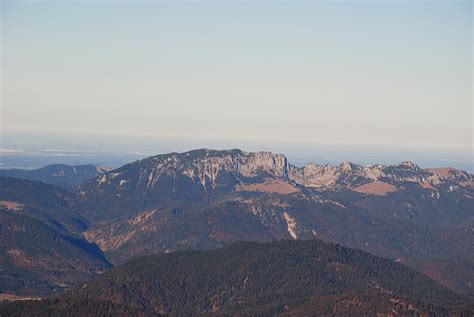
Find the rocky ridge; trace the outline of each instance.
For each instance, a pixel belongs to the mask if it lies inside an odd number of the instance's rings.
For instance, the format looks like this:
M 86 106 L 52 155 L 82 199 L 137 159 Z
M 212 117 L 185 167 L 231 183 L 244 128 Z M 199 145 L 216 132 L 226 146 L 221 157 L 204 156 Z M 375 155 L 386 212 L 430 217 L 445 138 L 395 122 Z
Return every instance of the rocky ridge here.
M 131 164 L 140 166 L 138 183 L 145 183 L 147 188 L 155 186 L 159 179 L 165 175 L 171 176 L 175 178 L 178 173 L 200 183 L 205 191 L 216 188 L 219 176 L 232 174 L 240 179 L 263 177 L 281 178 L 295 185 L 309 188 L 324 189 L 354 188 L 363 184 L 375 181 L 394 182 L 413 182 L 425 188 L 451 191 L 460 187 L 472 187 L 472 175 L 466 172 L 450 168 L 436 169 L 422 169 L 411 162 L 403 162 L 397 165 L 383 165 L 363 166 L 347 162 L 335 166 L 310 163 L 301 168 L 291 165 L 284 155 L 267 152 L 259 152 L 251 153 L 238 150 L 220 151 L 203 149 L 182 153 L 174 153 L 155 156 Z M 118 180 L 119 187 L 126 186 L 131 181 L 122 177 L 122 168 L 105 174 L 95 179 L 99 187 Z M 131 183 L 127 186 L 137 186 Z

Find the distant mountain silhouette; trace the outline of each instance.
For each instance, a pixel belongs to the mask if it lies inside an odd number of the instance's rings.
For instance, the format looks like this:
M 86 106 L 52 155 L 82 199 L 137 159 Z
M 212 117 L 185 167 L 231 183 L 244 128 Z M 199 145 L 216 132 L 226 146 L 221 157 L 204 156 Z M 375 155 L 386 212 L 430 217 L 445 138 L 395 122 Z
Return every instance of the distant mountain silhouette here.
M 73 166 L 61 164 L 53 164 L 55 165 L 50 165 L 37 169 L 30 170 L 12 169 L 0 170 L 0 176 L 14 177 L 16 178 L 23 179 L 36 180 L 51 184 L 57 185 L 71 190 L 75 186 L 98 175 L 99 175 L 111 169 L 110 168 L 91 164 L 87 165 L 81 165 Z

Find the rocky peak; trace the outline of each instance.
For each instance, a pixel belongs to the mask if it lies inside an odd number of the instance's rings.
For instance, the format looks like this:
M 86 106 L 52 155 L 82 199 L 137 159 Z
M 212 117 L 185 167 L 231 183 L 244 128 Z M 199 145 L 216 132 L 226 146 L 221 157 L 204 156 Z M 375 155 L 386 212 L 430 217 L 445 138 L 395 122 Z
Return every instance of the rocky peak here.
M 98 165 L 94 165 L 97 172 L 102 174 L 107 172 L 111 170 L 112 170 L 112 168 L 108 166 Z
M 420 168 L 417 165 L 410 161 L 405 161 L 398 164 L 398 166 L 406 168 L 412 170 L 416 170 Z
M 255 153 L 244 153 L 240 158 L 239 172 L 245 176 L 252 176 L 256 174 L 260 171 L 263 171 L 275 176 L 280 177 L 287 177 L 289 169 L 289 165 L 287 159 L 284 155 L 280 154 L 274 154 L 270 152 L 257 152 Z
M 353 170 L 357 169 L 358 166 L 348 161 L 344 161 L 339 167 L 342 171 L 347 172 L 353 171 Z
M 314 188 L 325 187 L 334 184 L 337 180 L 340 174 L 340 172 L 337 167 L 332 166 L 328 165 L 324 166 L 313 163 L 309 163 L 302 168 L 291 167 L 289 175 L 288 174 L 289 179 L 300 185 L 307 187 L 316 187 Z

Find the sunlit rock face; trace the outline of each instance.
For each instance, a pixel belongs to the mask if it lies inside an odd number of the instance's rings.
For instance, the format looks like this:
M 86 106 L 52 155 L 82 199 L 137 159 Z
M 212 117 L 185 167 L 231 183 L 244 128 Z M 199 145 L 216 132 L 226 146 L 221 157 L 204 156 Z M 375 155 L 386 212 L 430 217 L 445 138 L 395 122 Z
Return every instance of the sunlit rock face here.
M 259 152 L 251 153 L 238 150 L 219 151 L 206 149 L 202 149 L 183 153 L 174 153 L 156 156 L 132 163 L 113 171 L 108 172 L 83 185 L 81 189 L 81 195 L 93 194 L 111 189 L 118 190 L 118 197 L 123 192 L 135 191 L 142 192 L 152 191 L 158 186 L 162 192 L 167 188 L 173 192 L 179 192 L 179 187 L 187 186 L 187 191 L 193 193 L 208 194 L 214 190 L 234 189 L 239 185 L 249 183 L 262 183 L 270 178 L 279 179 L 294 186 L 327 190 L 325 189 L 355 188 L 364 184 L 376 181 L 383 181 L 397 187 L 399 183 L 407 182 L 417 184 L 423 188 L 442 189 L 472 186 L 472 176 L 465 172 L 447 168 L 439 169 L 422 169 L 411 162 L 405 162 L 395 165 L 385 165 L 363 166 L 348 162 L 335 166 L 310 163 L 301 168 L 291 165 L 284 155 L 267 152 Z

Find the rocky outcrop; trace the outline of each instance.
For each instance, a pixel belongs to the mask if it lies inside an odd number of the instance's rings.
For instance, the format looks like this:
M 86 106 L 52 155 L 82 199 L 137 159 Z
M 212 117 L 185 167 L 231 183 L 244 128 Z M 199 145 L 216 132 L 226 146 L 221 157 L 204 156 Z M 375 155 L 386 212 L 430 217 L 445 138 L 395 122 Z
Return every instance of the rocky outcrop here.
M 337 167 L 327 165 L 325 166 L 318 165 L 314 163 L 311 163 L 301 168 L 292 167 L 289 176 L 290 179 L 300 185 L 307 187 L 313 187 L 317 188 L 330 186 L 335 184 L 339 178 L 340 172 Z

